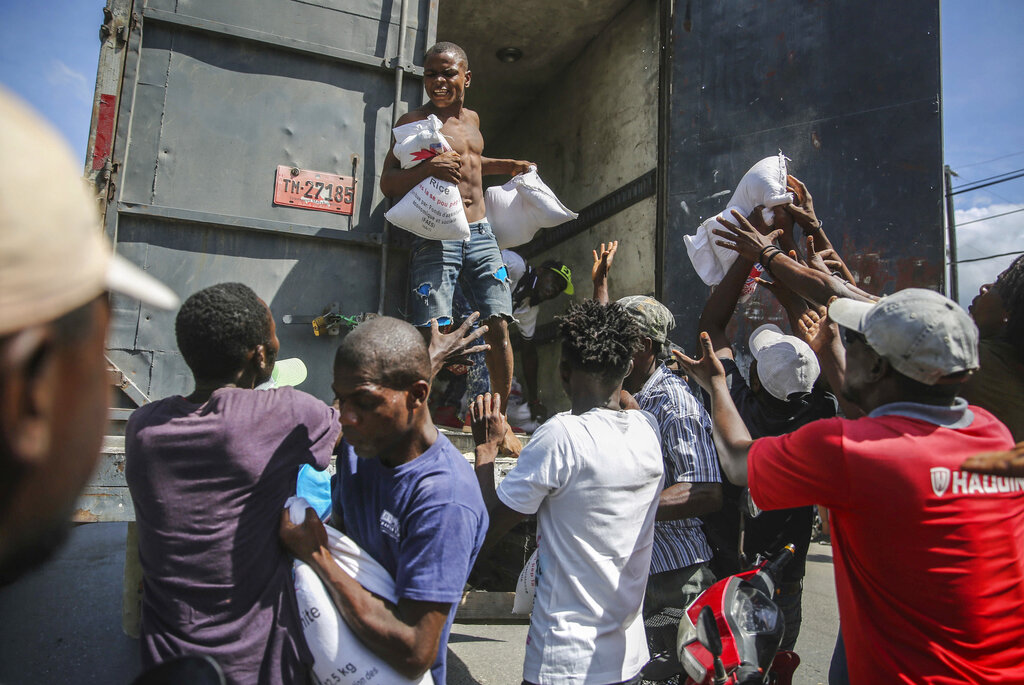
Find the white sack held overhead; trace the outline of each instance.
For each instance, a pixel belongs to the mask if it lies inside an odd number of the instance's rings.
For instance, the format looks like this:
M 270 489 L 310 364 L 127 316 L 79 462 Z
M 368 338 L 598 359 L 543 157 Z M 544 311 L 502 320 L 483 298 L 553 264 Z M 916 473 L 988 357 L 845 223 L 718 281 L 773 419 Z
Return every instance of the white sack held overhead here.
M 529 242 L 541 228 L 553 227 L 577 218 L 577 214 L 560 202 L 552 190 L 541 179 L 534 165 L 529 171 L 515 176 L 503 185 L 487 188 L 485 195 L 487 217 L 500 249 L 512 248 Z
M 718 284 L 737 257 L 737 253 L 714 243 L 719 238 L 710 231 L 722 227 L 717 218 L 723 218 L 731 223 L 737 223 L 730 210 L 735 210 L 746 218 L 758 204 L 765 206 L 762 214 L 767 225 L 771 226 L 775 220 L 770 208 L 793 202 L 793 194 L 787 191 L 787 158 L 780 151 L 778 155 L 762 159 L 748 170 L 733 193 L 726 209 L 704 221 L 693 236 L 683 236 L 690 260 L 701 279 L 708 285 Z
M 384 217 L 391 223 L 421 237 L 437 240 L 469 240 L 470 232 L 461 195 L 456 184 L 428 176 L 408 192 Z M 394 153 L 403 169 L 408 169 L 432 157 L 452 149 L 440 130 L 443 123 L 434 115 L 429 115 L 427 119 L 396 127 L 392 130 L 395 137 Z
M 538 562 L 538 551 L 536 548 L 522 570 L 517 583 L 512 613 L 517 614 L 530 614 L 534 605 L 536 586 L 536 574 Z
M 383 685 L 400 684 L 435 685 L 429 669 L 419 680 L 411 680 L 400 674 L 363 644 L 345 623 L 332 600 L 328 591 L 314 569 L 299 560 L 295 560 L 293 569 L 296 598 L 304 636 L 314 659 L 313 671 L 315 679 L 322 685 Z M 396 602 L 393 580 L 388 572 L 349 538 L 330 526 L 325 526 L 332 556 L 341 568 L 368 590 L 392 602 Z M 292 522 L 299 525 L 304 521 L 308 504 L 303 498 L 291 497 L 285 504 Z

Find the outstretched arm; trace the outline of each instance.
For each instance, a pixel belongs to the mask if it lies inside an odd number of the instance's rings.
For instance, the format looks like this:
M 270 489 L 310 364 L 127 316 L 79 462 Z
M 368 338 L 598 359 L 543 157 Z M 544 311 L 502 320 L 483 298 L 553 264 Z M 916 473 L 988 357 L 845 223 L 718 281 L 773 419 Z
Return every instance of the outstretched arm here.
M 787 178 L 787 189 L 796 197 L 796 202 L 788 205 L 786 209 L 795 223 L 801 227 L 805 236 L 814 242 L 808 249 L 820 254 L 827 263 L 834 260 L 836 269 L 840 272 L 844 279 L 852 283 L 856 283 L 852 273 L 833 246 L 823 230 L 821 222 L 816 216 L 811 195 L 805 184 L 790 174 Z
M 697 381 L 711 395 L 711 410 L 716 448 L 722 469 L 729 481 L 740 486 L 747 486 L 747 460 L 750 447 L 753 442 L 749 433 L 733 402 L 728 387 L 726 374 L 721 362 L 715 354 L 711 340 L 706 332 L 702 332 L 700 338 L 702 357 L 696 360 L 676 351 L 672 352 L 689 376 Z
M 346 623 L 365 645 L 407 678 L 414 679 L 421 677 L 434 662 L 439 648 L 441 634 L 452 604 L 400 599 L 397 605 L 369 592 L 335 562 L 328 547 L 326 531 L 312 508 L 308 508 L 304 523 L 298 525 L 291 523 L 288 510 L 283 511 L 280 529 L 281 540 L 288 551 L 314 569 L 323 582 Z
M 502 537 L 526 516 L 511 509 L 498 499 L 494 482 L 494 462 L 505 434 L 509 429 L 505 418 L 500 411 L 501 402 L 498 394 L 479 395 L 470 405 L 471 425 L 476 448 L 475 453 L 475 470 L 485 505 L 489 513 L 489 527 L 481 552 L 481 556 L 492 547 L 495 542 Z
M 1018 442 L 1011 450 L 983 453 L 972 456 L 962 463 L 961 470 L 1004 477 L 1024 478 L 1024 442 Z
M 505 175 L 514 176 L 519 174 L 528 172 L 531 166 L 537 167 L 535 163 L 529 161 L 506 159 L 498 159 L 481 157 L 481 171 L 483 175 Z
M 432 370 L 432 377 L 436 375 L 447 362 L 478 352 L 487 350 L 491 347 L 487 343 L 474 345 L 476 341 L 488 331 L 488 326 L 483 325 L 471 330 L 472 325 L 479 317 L 479 312 L 473 312 L 454 332 L 441 334 L 437 319 L 431 319 L 431 336 L 428 349 Z
M 794 335 L 804 340 L 814 352 L 824 375 L 834 393 L 845 416 L 851 419 L 858 418 L 864 415 L 863 410 L 845 399 L 841 391 L 845 375 L 845 348 L 842 343 L 837 325 L 827 318 L 827 308 L 821 307 L 816 309 L 807 309 L 794 326 Z
M 815 304 L 824 305 L 833 297 L 848 297 L 859 300 L 867 299 L 850 289 L 840 280 L 799 263 L 774 246 L 772 242 L 778 231 L 766 236 L 761 234 L 740 214 L 734 210 L 732 214 L 736 225 L 719 217 L 722 228 L 713 229 L 713 233 L 719 237 L 716 244 L 735 251 L 747 259 L 760 261 L 776 279 L 781 281 L 798 295 Z
M 753 265 L 752 261 L 740 254 L 730 267 L 723 279 L 712 291 L 700 316 L 698 330 L 706 331 L 711 340 L 715 354 L 720 357 L 733 358 L 731 343 L 726 333 L 726 329 L 735 309 L 744 284 Z
M 610 299 L 608 285 L 608 277 L 619 242 L 618 240 L 607 243 L 601 243 L 600 250 L 593 250 L 593 256 L 594 262 L 592 267 L 593 299 L 603 305 L 609 304 Z

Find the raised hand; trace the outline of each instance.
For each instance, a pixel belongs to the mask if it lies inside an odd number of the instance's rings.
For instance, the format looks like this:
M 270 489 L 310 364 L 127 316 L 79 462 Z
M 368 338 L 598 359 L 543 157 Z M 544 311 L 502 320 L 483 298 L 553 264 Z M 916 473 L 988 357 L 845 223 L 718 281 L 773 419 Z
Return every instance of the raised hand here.
M 618 240 L 607 243 L 602 242 L 600 246 L 600 250 L 593 250 L 592 282 L 596 283 L 602 279 L 606 279 L 610 271 L 619 242 Z
M 446 363 L 458 360 L 476 352 L 489 350 L 489 344 L 470 345 L 487 332 L 488 328 L 485 324 L 471 331 L 472 324 L 480 317 L 479 312 L 473 312 L 455 331 L 441 334 L 437 319 L 431 319 L 431 337 L 428 350 L 432 369 L 432 375 L 436 375 Z
M 794 326 L 794 334 L 806 342 L 819 357 L 830 349 L 839 333 L 836 325 L 827 318 L 827 307 L 808 308 L 799 318 Z
M 780 229 L 774 230 L 767 234 L 762 234 L 744 217 L 736 209 L 730 212 L 738 224 L 733 224 L 720 216 L 717 220 L 724 228 L 716 228 L 711 231 L 722 239 L 715 241 L 718 245 L 737 252 L 746 259 L 755 262 L 760 262 L 762 252 L 773 246 L 776 239 L 784 232 Z
M 487 393 L 482 395 L 478 395 L 474 401 L 470 403 L 470 412 L 472 433 L 476 446 L 489 445 L 496 451 L 503 442 L 509 428 L 505 416 L 500 412 L 501 403 L 499 393 Z
M 787 175 L 787 190 L 795 195 L 796 202 L 786 205 L 785 209 L 793 218 L 796 223 L 801 226 L 805 235 L 815 232 L 821 227 L 821 222 L 816 216 L 811 195 L 805 184 L 792 175 Z
M 673 349 L 672 353 L 686 374 L 697 382 L 704 389 L 710 391 L 712 381 L 716 376 L 725 377 L 725 371 L 721 362 L 715 354 L 710 337 L 706 332 L 702 332 L 699 337 L 703 355 L 698 359 L 691 358 L 680 351 Z

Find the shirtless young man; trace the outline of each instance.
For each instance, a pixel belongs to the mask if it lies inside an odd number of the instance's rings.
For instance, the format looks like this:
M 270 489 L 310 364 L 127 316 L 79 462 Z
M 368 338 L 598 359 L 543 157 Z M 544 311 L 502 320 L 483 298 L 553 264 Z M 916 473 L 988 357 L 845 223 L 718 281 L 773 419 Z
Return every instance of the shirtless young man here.
M 496 240 L 486 219 L 482 175 L 515 175 L 527 171 L 532 162 L 483 157 L 484 144 L 477 113 L 464 107 L 465 91 L 470 85 L 471 77 L 465 52 L 453 43 L 439 42 L 426 51 L 424 65 L 424 85 L 429 102 L 401 117 L 397 126 L 424 119 L 433 114 L 443 122 L 442 130 L 453 150 L 436 156 L 408 169 L 402 169 L 393 151 L 394 141 L 384 163 L 379 187 L 386 196 L 398 200 L 429 176 L 457 184 L 464 202 L 471 233 L 470 241 L 440 241 L 417 238 L 413 244 L 410 273 L 413 295 L 410 305 L 410 321 L 429 337 L 431 319 L 437 318 L 443 326 L 451 320 L 453 294 L 456 282 L 460 280 L 465 294 L 488 328 L 485 339 L 490 346 L 486 358 L 492 389 L 503 399 L 502 414 L 511 386 L 513 355 L 509 342 L 508 323 L 512 316 L 511 287 Z M 503 447 L 517 455 L 521 447 L 511 430 Z

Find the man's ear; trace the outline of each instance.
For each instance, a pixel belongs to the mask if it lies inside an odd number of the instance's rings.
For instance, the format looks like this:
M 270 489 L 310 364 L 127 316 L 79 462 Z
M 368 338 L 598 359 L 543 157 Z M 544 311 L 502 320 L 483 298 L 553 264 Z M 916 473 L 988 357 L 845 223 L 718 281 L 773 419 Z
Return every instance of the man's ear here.
M 472 73 L 470 70 L 466 70 L 465 75 L 465 86 L 463 86 L 467 88 L 470 86 L 471 82 Z
M 634 368 L 634 360 L 631 358 L 628 363 L 624 378 L 629 377 L 632 372 Z
M 870 369 L 870 378 L 876 380 L 880 380 L 889 375 L 893 370 L 893 368 L 889 361 L 875 352 L 875 360 Z
M 15 460 L 26 464 L 39 463 L 45 460 L 50 451 L 51 431 L 58 394 L 61 390 L 57 372 L 57 358 L 58 347 L 55 330 L 48 326 L 42 325 L 20 331 L 10 336 L 0 348 L 0 433 L 7 442 Z
M 418 380 L 410 386 L 407 397 L 408 408 L 412 411 L 427 403 L 430 391 L 430 383 L 425 380 Z

